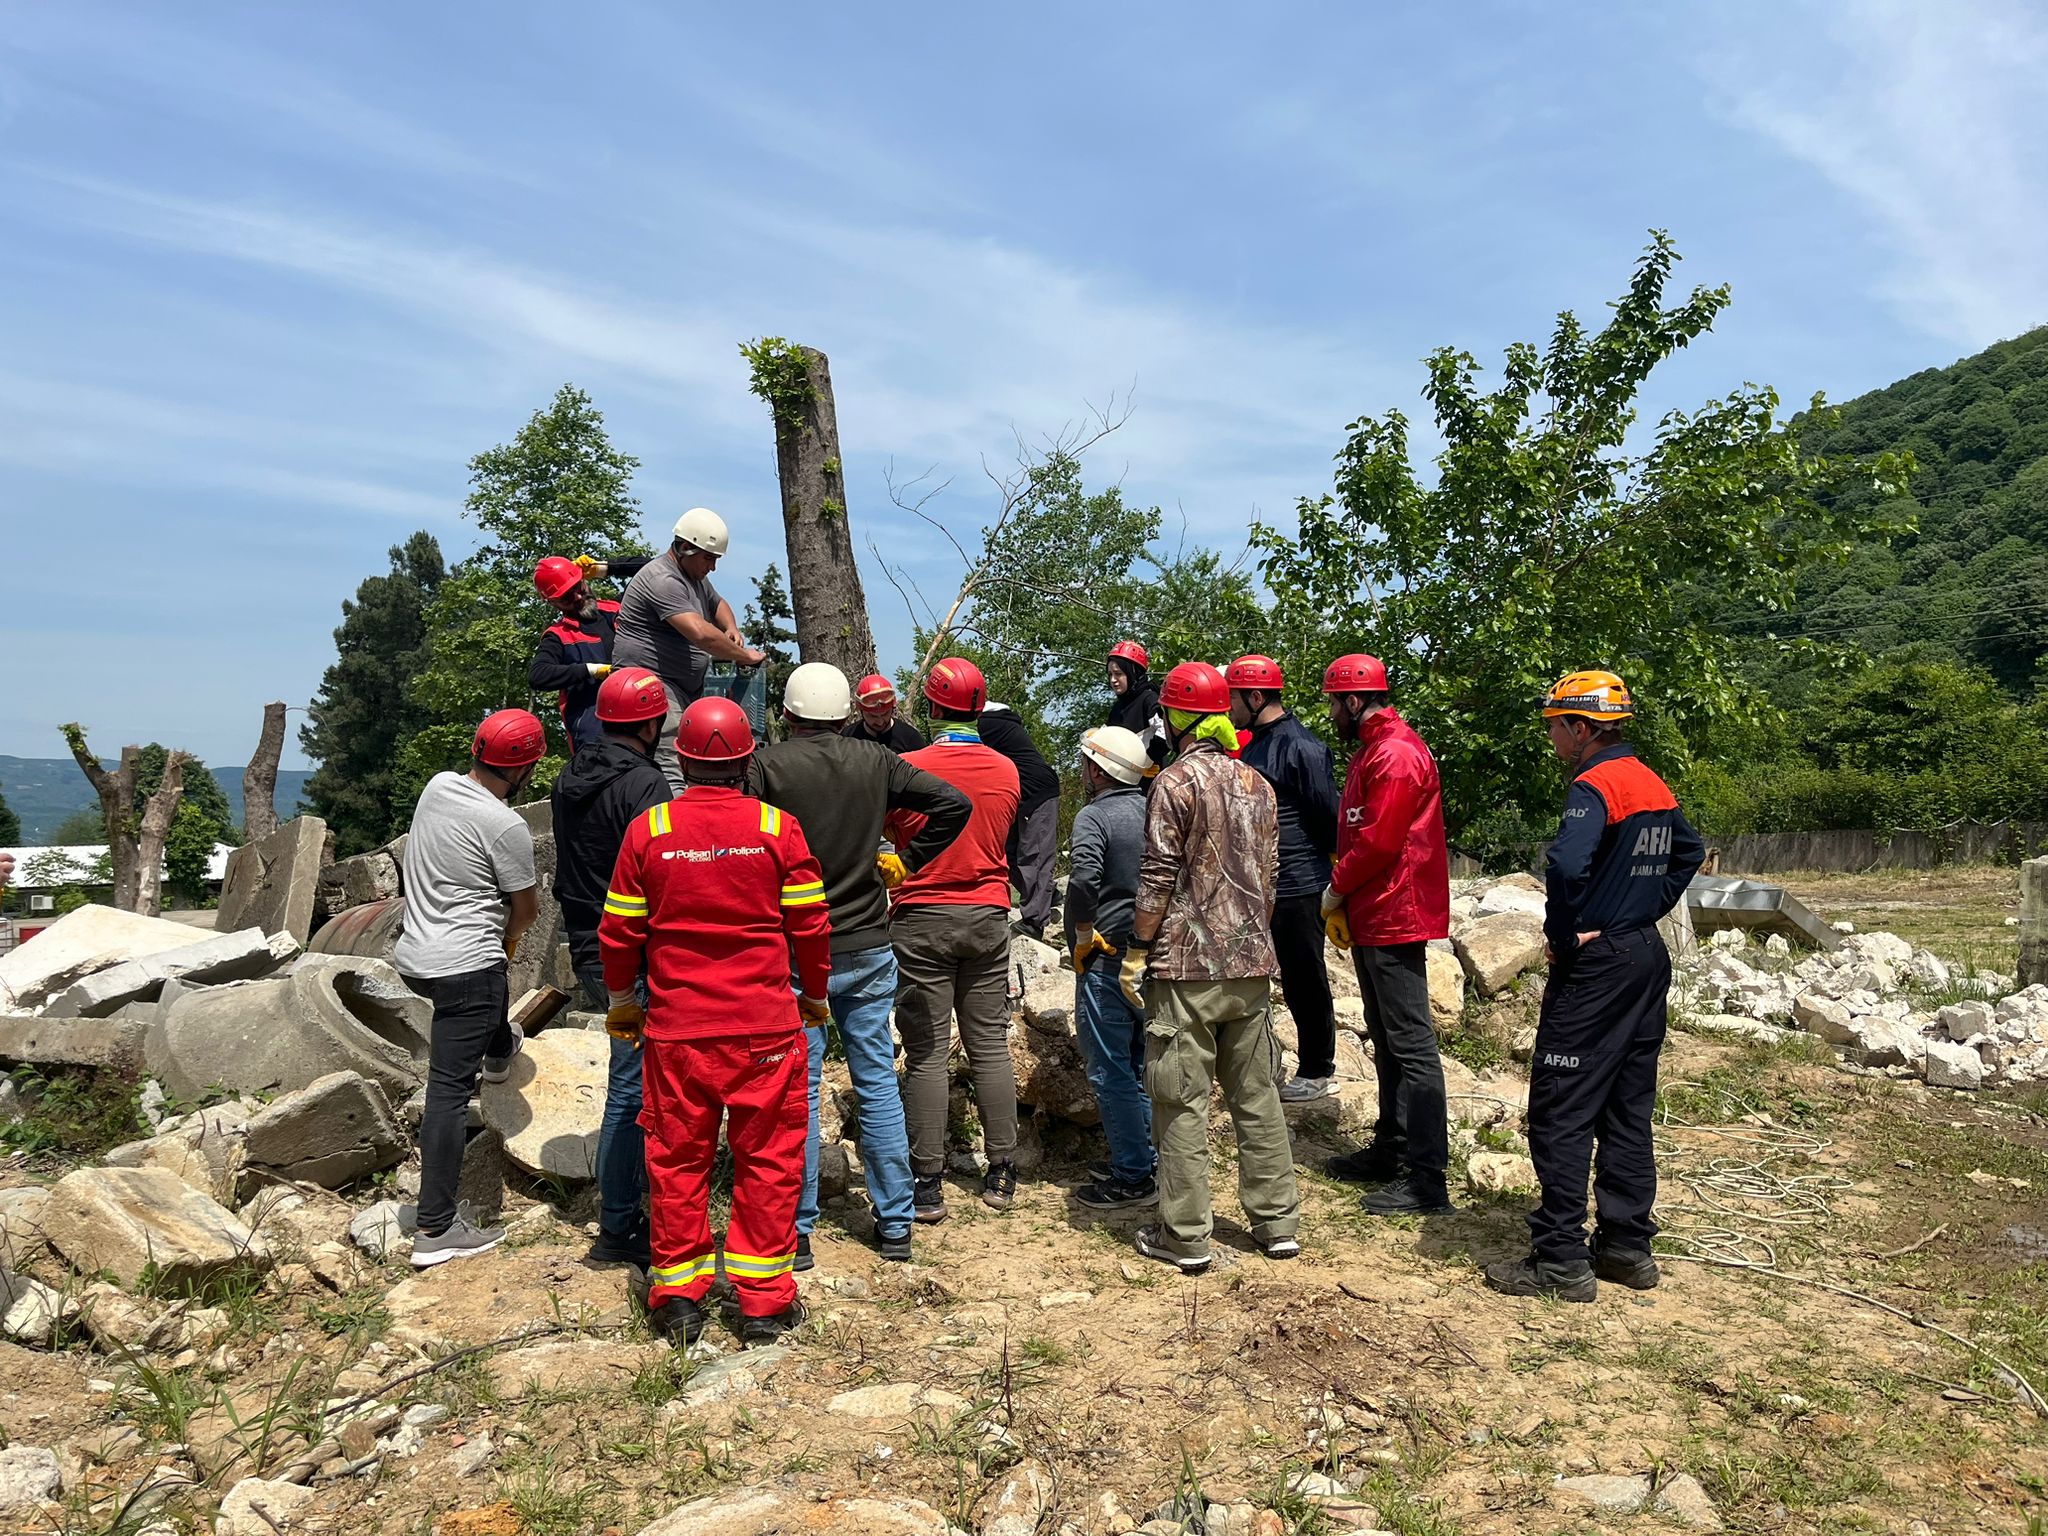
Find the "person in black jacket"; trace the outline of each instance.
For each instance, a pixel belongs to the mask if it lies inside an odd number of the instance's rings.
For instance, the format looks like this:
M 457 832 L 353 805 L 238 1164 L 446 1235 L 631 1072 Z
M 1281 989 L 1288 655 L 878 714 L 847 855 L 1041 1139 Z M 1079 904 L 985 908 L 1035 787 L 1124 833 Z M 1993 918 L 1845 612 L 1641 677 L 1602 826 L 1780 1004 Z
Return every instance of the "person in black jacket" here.
M 877 745 L 840 734 L 853 702 L 844 674 L 827 663 L 805 663 L 794 670 L 785 684 L 783 712 L 790 736 L 757 752 L 748 770 L 746 792 L 796 817 L 821 868 L 831 926 L 832 970 L 827 997 L 843 1044 L 855 1094 L 859 1149 L 876 1216 L 878 1245 L 884 1259 L 909 1261 L 915 1202 L 908 1136 L 894 1068 L 895 1047 L 889 1023 L 899 979 L 890 933 L 887 891 L 942 853 L 966 827 L 972 808 L 962 791 Z M 819 1104 L 825 1040 L 823 1025 L 808 1025 L 810 1125 L 797 1218 L 797 1269 L 813 1267 L 810 1236 L 818 1214 Z M 886 850 L 882 828 L 889 814 L 902 809 L 926 818 L 902 855 Z
M 879 673 L 863 676 L 853 695 L 859 712 L 842 727 L 841 734 L 852 739 L 869 741 L 899 754 L 920 750 L 928 744 L 917 727 L 898 713 L 896 692 L 888 679 Z
M 618 603 L 596 599 L 587 581 L 613 573 L 628 578 L 647 562 L 641 556 L 602 563 L 589 557 L 547 556 L 537 564 L 533 578 L 537 591 L 560 615 L 541 640 L 529 668 L 529 686 L 536 691 L 557 691 L 564 733 L 571 753 L 603 735 L 594 707 L 601 682 L 609 674 Z
M 629 667 L 615 670 L 601 683 L 592 709 L 603 734 L 572 757 L 557 779 L 550 796 L 556 852 L 554 894 L 562 909 L 574 969 L 590 1007 L 602 1010 L 609 1006 L 597 933 L 618 852 L 634 819 L 671 798 L 667 780 L 651 757 L 669 703 L 661 681 L 652 671 Z M 638 1046 L 614 1039 L 612 1043 L 606 1101 L 597 1154 L 597 1175 L 602 1204 L 600 1231 L 588 1255 L 597 1262 L 649 1263 L 650 1234 L 641 1210 L 646 1184 L 643 1134 L 637 1121 L 642 1107 L 642 1066 Z
M 1012 930 L 1041 941 L 1052 909 L 1054 865 L 1057 851 L 1060 784 L 1058 777 L 1037 748 L 1024 724 L 1006 704 L 988 702 L 980 717 L 981 742 L 1012 761 L 1019 773 L 1021 799 L 1006 842 L 1011 882 L 1019 891 L 1019 917 Z
M 1279 963 L 1282 993 L 1297 1028 L 1299 1062 L 1296 1075 L 1279 1089 L 1282 1102 L 1306 1102 L 1325 1097 L 1333 1087 L 1335 1068 L 1335 1027 L 1332 994 L 1325 963 L 1321 895 L 1330 883 L 1339 801 L 1331 750 L 1283 706 L 1283 670 L 1271 658 L 1249 654 L 1232 663 L 1226 672 L 1232 724 L 1251 735 L 1239 756 L 1271 784 L 1278 804 L 1279 872 L 1270 929 Z
M 1107 663 L 1108 682 L 1113 696 L 1104 723 L 1130 730 L 1144 742 L 1155 773 L 1167 760 L 1171 751 L 1160 710 L 1158 685 L 1148 676 L 1149 657 L 1144 647 L 1132 639 L 1117 642 L 1110 650 Z

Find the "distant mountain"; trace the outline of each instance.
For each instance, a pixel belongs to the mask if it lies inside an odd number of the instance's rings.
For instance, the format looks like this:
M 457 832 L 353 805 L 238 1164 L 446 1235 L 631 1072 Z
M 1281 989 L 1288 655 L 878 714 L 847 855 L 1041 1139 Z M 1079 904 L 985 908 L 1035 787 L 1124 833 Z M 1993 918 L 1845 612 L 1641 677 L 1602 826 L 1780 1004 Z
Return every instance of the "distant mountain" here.
M 98 807 L 96 798 L 74 761 L 68 758 L 31 759 L 0 755 L 0 794 L 21 819 L 24 844 L 33 845 L 47 841 L 49 833 L 76 810 Z M 276 798 L 279 817 L 288 818 L 295 813 L 310 770 L 279 770 Z M 223 790 L 238 825 L 243 817 L 242 781 L 244 766 L 210 769 Z M 115 761 L 105 761 L 108 768 L 116 766 Z

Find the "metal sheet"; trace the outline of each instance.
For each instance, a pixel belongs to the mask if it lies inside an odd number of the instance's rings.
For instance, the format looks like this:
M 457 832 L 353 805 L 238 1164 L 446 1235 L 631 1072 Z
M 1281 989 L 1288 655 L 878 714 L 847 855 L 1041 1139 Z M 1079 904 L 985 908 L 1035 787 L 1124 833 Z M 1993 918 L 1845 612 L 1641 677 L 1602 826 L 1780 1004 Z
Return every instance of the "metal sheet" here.
M 1791 941 L 1833 950 L 1840 947 L 1842 937 L 1781 886 L 1771 883 L 1728 876 L 1696 874 L 1685 896 L 1695 932 L 1704 935 L 1723 929 L 1738 928 L 1762 934 L 1779 933 Z

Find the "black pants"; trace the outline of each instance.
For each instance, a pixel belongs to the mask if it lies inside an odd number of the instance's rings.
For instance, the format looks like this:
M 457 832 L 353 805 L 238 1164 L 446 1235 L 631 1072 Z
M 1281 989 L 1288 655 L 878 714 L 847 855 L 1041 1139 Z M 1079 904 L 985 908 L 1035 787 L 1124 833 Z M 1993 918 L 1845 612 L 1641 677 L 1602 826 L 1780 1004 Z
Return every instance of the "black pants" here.
M 1335 1027 L 1332 995 L 1324 960 L 1325 930 L 1320 907 L 1320 894 L 1314 893 L 1276 899 L 1270 928 L 1278 960 L 1282 995 L 1297 1028 L 1300 1077 L 1325 1078 L 1335 1074 Z
M 466 1137 L 467 1104 L 476 1090 L 484 1056 L 509 1053 L 512 1039 L 508 1015 L 507 967 L 503 962 L 483 969 L 437 978 L 406 978 L 408 986 L 433 1002 L 433 1015 L 425 1107 L 419 1136 L 421 1152 L 421 1185 L 418 1206 L 418 1231 L 432 1236 L 445 1230 L 456 1218 L 456 1198 Z
M 1018 887 L 1020 920 L 1041 928 L 1049 919 L 1054 893 L 1054 867 L 1057 850 L 1058 799 L 1050 799 L 1013 819 L 1006 847 L 1011 882 Z
M 1379 1119 L 1373 1142 L 1398 1155 L 1412 1174 L 1441 1186 L 1446 1177 L 1448 1154 L 1445 1081 L 1429 1004 L 1425 942 L 1357 947 L 1353 949 L 1379 1087 Z
M 1591 1256 L 1584 1232 L 1590 1167 L 1601 1243 L 1648 1252 L 1657 1229 L 1652 1217 L 1656 1183 L 1652 1128 L 1658 1057 L 1666 1033 L 1666 996 L 1672 974 L 1669 954 L 1653 926 L 1595 938 L 1552 967 L 1544 992 L 1532 1062 L 1528 1120 L 1532 1158 L 1542 1186 L 1541 1205 L 1529 1218 L 1535 1254 L 1553 1262 L 1583 1261 Z

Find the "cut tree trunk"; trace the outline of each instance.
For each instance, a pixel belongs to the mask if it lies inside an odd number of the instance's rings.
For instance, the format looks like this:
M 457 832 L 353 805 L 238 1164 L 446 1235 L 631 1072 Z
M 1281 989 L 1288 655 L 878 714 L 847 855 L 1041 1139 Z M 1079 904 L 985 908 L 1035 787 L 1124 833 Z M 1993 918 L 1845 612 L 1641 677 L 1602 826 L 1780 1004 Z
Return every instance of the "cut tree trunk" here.
M 135 854 L 136 882 L 136 903 L 132 910 L 147 916 L 159 916 L 161 905 L 161 881 L 165 840 L 183 795 L 182 777 L 188 758 L 182 751 L 171 751 L 167 756 L 161 782 L 144 804 L 139 823 Z
M 251 843 L 276 831 L 278 824 L 275 802 L 275 789 L 285 730 L 286 705 L 280 701 L 266 704 L 258 747 L 244 772 L 244 838 Z
M 133 745 L 123 748 L 117 769 L 109 773 L 98 761 L 88 745 L 82 727 L 73 722 L 60 728 L 69 748 L 101 802 L 109 853 L 113 905 L 123 910 L 136 911 L 138 873 L 136 840 L 128 824 L 133 799 L 140 748 Z
M 796 348 L 808 366 L 808 400 L 775 410 L 777 454 L 789 566 L 789 587 L 800 656 L 804 662 L 830 662 L 853 680 L 877 669 L 875 646 L 851 537 L 829 367 L 826 355 L 812 347 Z

